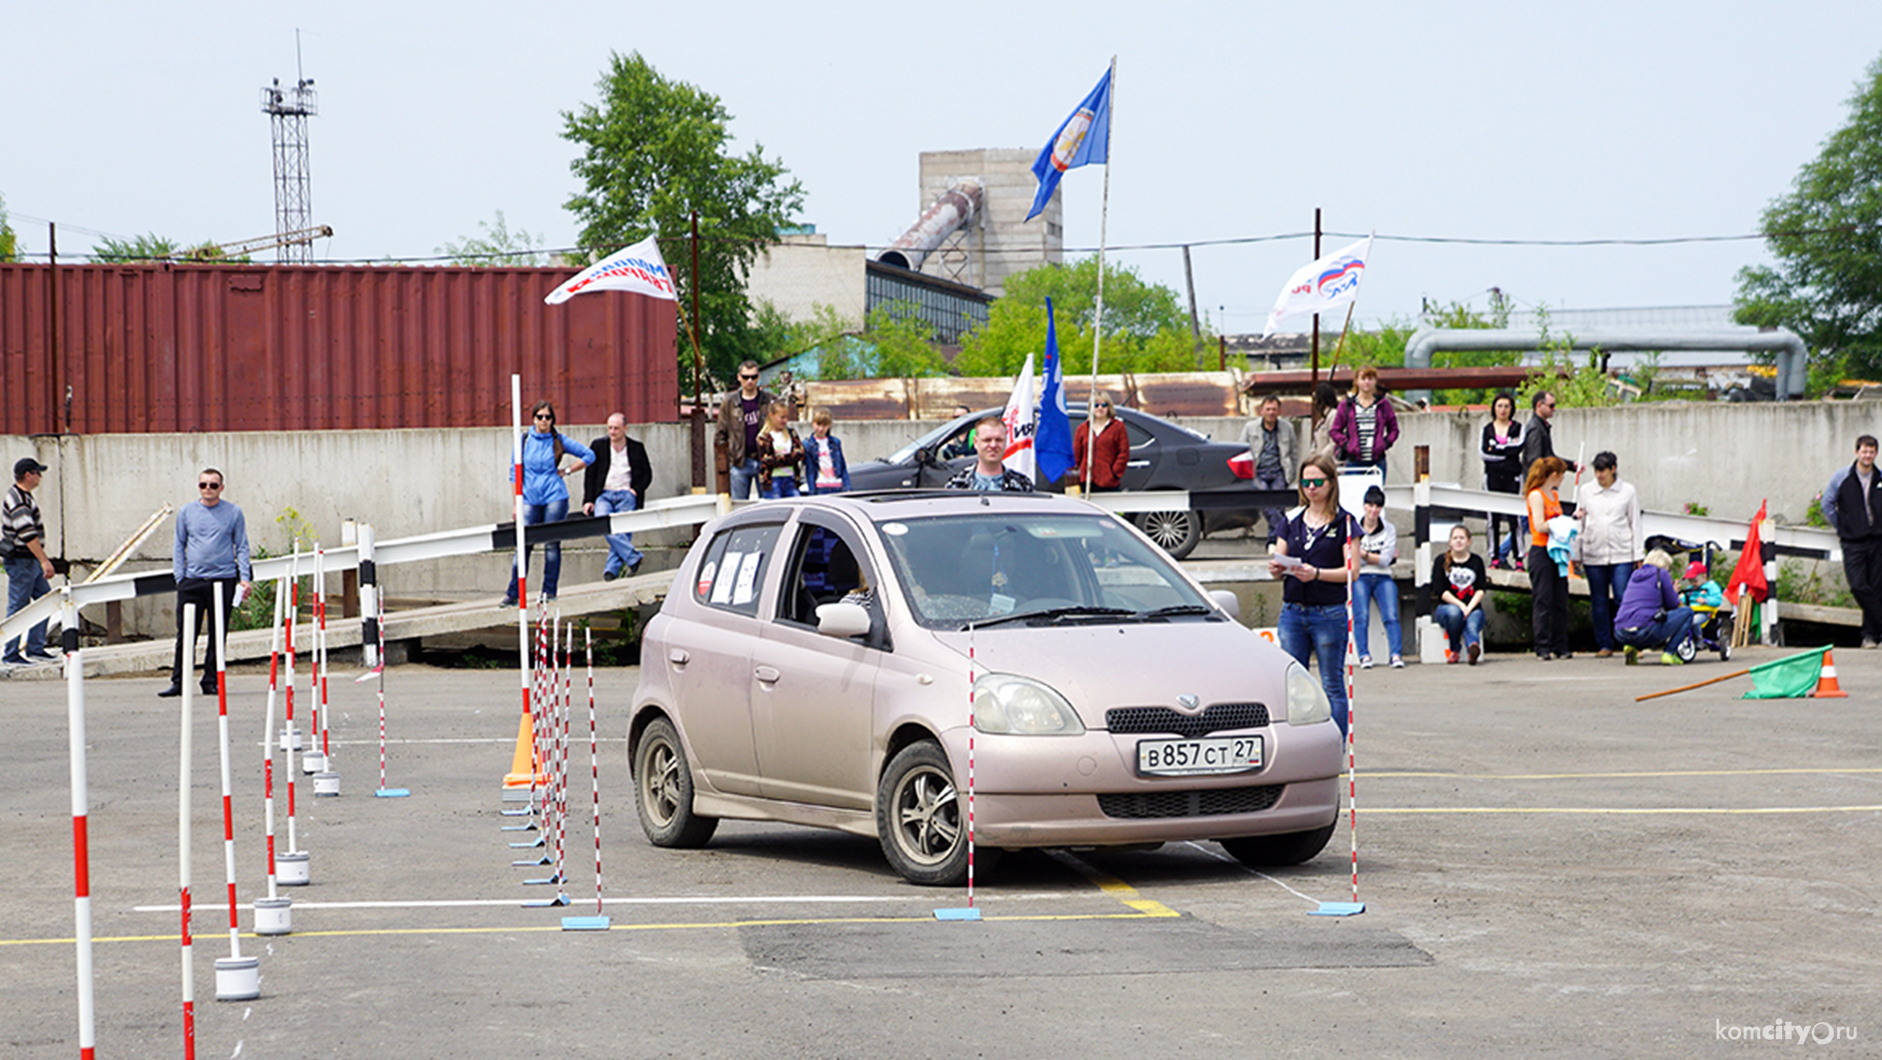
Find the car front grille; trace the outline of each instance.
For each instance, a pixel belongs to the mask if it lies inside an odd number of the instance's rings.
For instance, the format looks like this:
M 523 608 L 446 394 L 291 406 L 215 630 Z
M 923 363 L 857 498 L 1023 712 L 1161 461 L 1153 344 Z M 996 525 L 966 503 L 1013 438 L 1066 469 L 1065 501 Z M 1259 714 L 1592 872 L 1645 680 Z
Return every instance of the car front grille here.
M 1101 810 L 1109 817 L 1127 819 L 1181 818 L 1253 813 L 1269 809 L 1277 803 L 1286 785 L 1264 785 L 1239 788 L 1169 791 L 1141 794 L 1099 794 L 1098 799 Z
M 1169 707 L 1125 707 L 1106 710 L 1106 722 L 1109 730 L 1116 734 L 1168 733 L 1190 738 L 1200 737 L 1217 731 L 1265 727 L 1270 723 L 1267 709 L 1263 703 L 1214 703 L 1197 714 L 1186 714 Z

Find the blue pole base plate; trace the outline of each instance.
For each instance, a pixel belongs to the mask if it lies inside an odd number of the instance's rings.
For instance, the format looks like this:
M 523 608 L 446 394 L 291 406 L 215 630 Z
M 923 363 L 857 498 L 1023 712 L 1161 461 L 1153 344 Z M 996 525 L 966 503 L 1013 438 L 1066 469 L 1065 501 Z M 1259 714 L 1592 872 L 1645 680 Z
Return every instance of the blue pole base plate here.
M 934 910 L 934 917 L 940 921 L 978 921 L 982 919 L 980 910 L 976 908 L 943 908 Z
M 610 929 L 610 918 L 605 916 L 583 916 L 579 917 L 563 917 L 561 922 L 563 931 L 605 931 Z
M 1312 911 L 1307 915 L 1322 916 L 1350 916 L 1360 914 L 1365 911 L 1365 904 L 1361 902 L 1341 902 L 1323 901 L 1316 910 Z
M 402 798 L 410 796 L 410 790 L 401 788 L 383 788 L 375 791 L 375 796 L 379 798 Z

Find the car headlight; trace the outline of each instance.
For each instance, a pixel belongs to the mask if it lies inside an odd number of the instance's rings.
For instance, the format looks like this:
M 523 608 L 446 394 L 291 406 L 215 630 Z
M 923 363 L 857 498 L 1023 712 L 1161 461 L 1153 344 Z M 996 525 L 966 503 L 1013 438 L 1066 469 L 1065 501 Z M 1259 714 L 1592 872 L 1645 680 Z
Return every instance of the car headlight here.
M 1320 723 L 1332 718 L 1330 702 L 1320 682 L 1313 677 L 1297 662 L 1290 662 L 1286 674 L 1287 721 L 1291 725 L 1303 725 Z
M 976 680 L 974 686 L 974 727 L 983 733 L 1037 735 L 1081 735 L 1086 731 L 1081 721 L 1066 699 L 1050 686 L 1036 680 L 1015 675 L 989 673 Z

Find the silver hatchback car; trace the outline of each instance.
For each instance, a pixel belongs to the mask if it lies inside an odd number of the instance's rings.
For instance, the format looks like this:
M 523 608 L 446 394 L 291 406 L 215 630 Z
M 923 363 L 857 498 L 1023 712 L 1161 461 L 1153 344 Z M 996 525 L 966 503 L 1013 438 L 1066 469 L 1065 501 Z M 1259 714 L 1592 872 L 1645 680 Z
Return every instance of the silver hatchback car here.
M 639 816 L 650 842 L 667 847 L 703 846 L 721 818 L 779 821 L 876 836 L 893 869 L 915 884 L 953 885 L 966 876 L 969 762 L 972 766 L 977 869 L 1001 849 L 1141 845 L 1213 839 L 1246 864 L 1301 863 L 1322 851 L 1338 817 L 1342 738 L 1317 679 L 1233 619 L 1231 596 L 1206 592 L 1134 527 L 1079 500 L 1050 495 L 897 491 L 808 497 L 745 506 L 705 526 L 644 638 L 642 675 L 628 733 Z

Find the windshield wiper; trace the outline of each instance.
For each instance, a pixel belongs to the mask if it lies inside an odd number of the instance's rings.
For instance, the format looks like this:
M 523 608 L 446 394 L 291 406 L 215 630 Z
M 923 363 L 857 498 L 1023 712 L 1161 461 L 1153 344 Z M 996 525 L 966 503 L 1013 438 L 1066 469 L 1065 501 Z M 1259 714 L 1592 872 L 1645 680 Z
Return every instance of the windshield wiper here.
M 1132 616 L 1139 620 L 1150 620 L 1185 615 L 1194 615 L 1211 616 L 1216 614 L 1214 609 L 1205 605 L 1195 604 L 1183 604 L 1162 607 L 1141 612 L 1134 612 Z
M 1076 605 L 1032 611 L 1019 612 L 990 618 L 965 624 L 960 629 L 965 630 L 972 626 L 983 627 L 1023 620 L 1057 620 L 1069 617 L 1086 617 L 1090 616 L 1109 617 L 1133 616 L 1138 614 L 1130 609 Z

